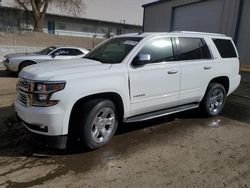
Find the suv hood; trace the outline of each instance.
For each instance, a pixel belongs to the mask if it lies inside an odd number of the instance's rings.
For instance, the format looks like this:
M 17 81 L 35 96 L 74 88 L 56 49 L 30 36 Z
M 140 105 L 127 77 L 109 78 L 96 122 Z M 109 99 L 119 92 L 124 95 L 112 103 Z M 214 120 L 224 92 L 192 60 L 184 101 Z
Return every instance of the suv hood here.
M 32 80 L 41 80 L 46 81 L 53 78 L 54 77 L 59 76 L 63 76 L 67 77 L 67 75 L 80 73 L 84 74 L 92 72 L 95 72 L 103 70 L 108 70 L 111 66 L 111 64 L 104 64 L 98 61 L 86 59 L 80 58 L 82 59 L 75 59 L 60 61 L 56 61 L 45 63 L 38 64 L 29 66 L 25 68 L 21 71 L 19 75 L 20 77 Z

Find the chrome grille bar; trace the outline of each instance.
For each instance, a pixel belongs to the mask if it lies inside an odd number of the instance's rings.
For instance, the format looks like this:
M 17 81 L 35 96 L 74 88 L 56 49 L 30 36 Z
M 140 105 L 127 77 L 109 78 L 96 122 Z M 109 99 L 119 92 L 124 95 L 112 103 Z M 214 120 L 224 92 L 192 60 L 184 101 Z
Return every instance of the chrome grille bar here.
M 28 80 L 23 78 L 19 78 L 19 81 L 17 87 L 18 94 L 18 98 L 17 99 L 20 104 L 24 106 L 28 106 L 29 104 L 28 99 L 29 101 L 29 95 L 28 97 L 29 88 L 31 83 L 32 82 Z

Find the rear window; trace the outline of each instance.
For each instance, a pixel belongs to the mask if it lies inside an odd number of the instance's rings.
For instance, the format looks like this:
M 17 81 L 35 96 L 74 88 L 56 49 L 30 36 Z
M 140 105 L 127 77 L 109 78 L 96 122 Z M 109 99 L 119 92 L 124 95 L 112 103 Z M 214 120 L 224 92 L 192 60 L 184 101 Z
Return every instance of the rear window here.
M 199 38 L 189 38 L 179 37 L 179 53 L 178 60 L 187 60 L 206 59 L 210 59 L 211 57 L 211 55 L 207 45 L 203 39 Z
M 221 39 L 213 39 L 214 42 L 222 58 L 235 58 L 237 57 L 237 53 L 236 52 L 233 44 L 231 40 Z

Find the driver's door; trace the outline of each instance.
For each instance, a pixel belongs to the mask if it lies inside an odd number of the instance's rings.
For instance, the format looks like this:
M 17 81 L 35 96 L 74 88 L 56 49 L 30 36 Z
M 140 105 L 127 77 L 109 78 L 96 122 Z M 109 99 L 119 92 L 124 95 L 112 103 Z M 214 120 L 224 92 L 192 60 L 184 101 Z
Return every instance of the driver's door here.
M 174 52 L 171 38 L 166 37 L 162 38 L 157 38 L 150 41 L 142 48 L 135 58 L 136 58 L 141 54 L 146 55 L 150 54 L 151 60 L 147 64 L 139 66 L 133 65 L 133 61 L 129 69 L 130 88 L 131 106 L 131 116 L 137 115 L 149 112 L 155 111 L 172 107 L 177 105 L 179 98 L 180 74 L 180 64 L 175 60 L 174 56 Z

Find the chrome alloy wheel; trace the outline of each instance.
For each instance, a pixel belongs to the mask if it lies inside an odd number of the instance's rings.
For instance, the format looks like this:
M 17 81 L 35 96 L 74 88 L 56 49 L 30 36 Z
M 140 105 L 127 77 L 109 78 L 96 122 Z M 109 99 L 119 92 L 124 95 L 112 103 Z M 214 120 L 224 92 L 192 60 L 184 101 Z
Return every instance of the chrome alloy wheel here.
M 221 110 L 222 106 L 223 108 L 224 100 L 224 93 L 222 89 L 218 88 L 212 91 L 212 94 L 209 99 L 208 106 L 210 112 L 212 113 L 216 113 Z
M 91 135 L 93 140 L 98 143 L 106 142 L 109 138 L 112 133 L 115 126 L 115 112 L 110 108 L 103 108 L 98 112 L 94 118 L 91 128 Z

